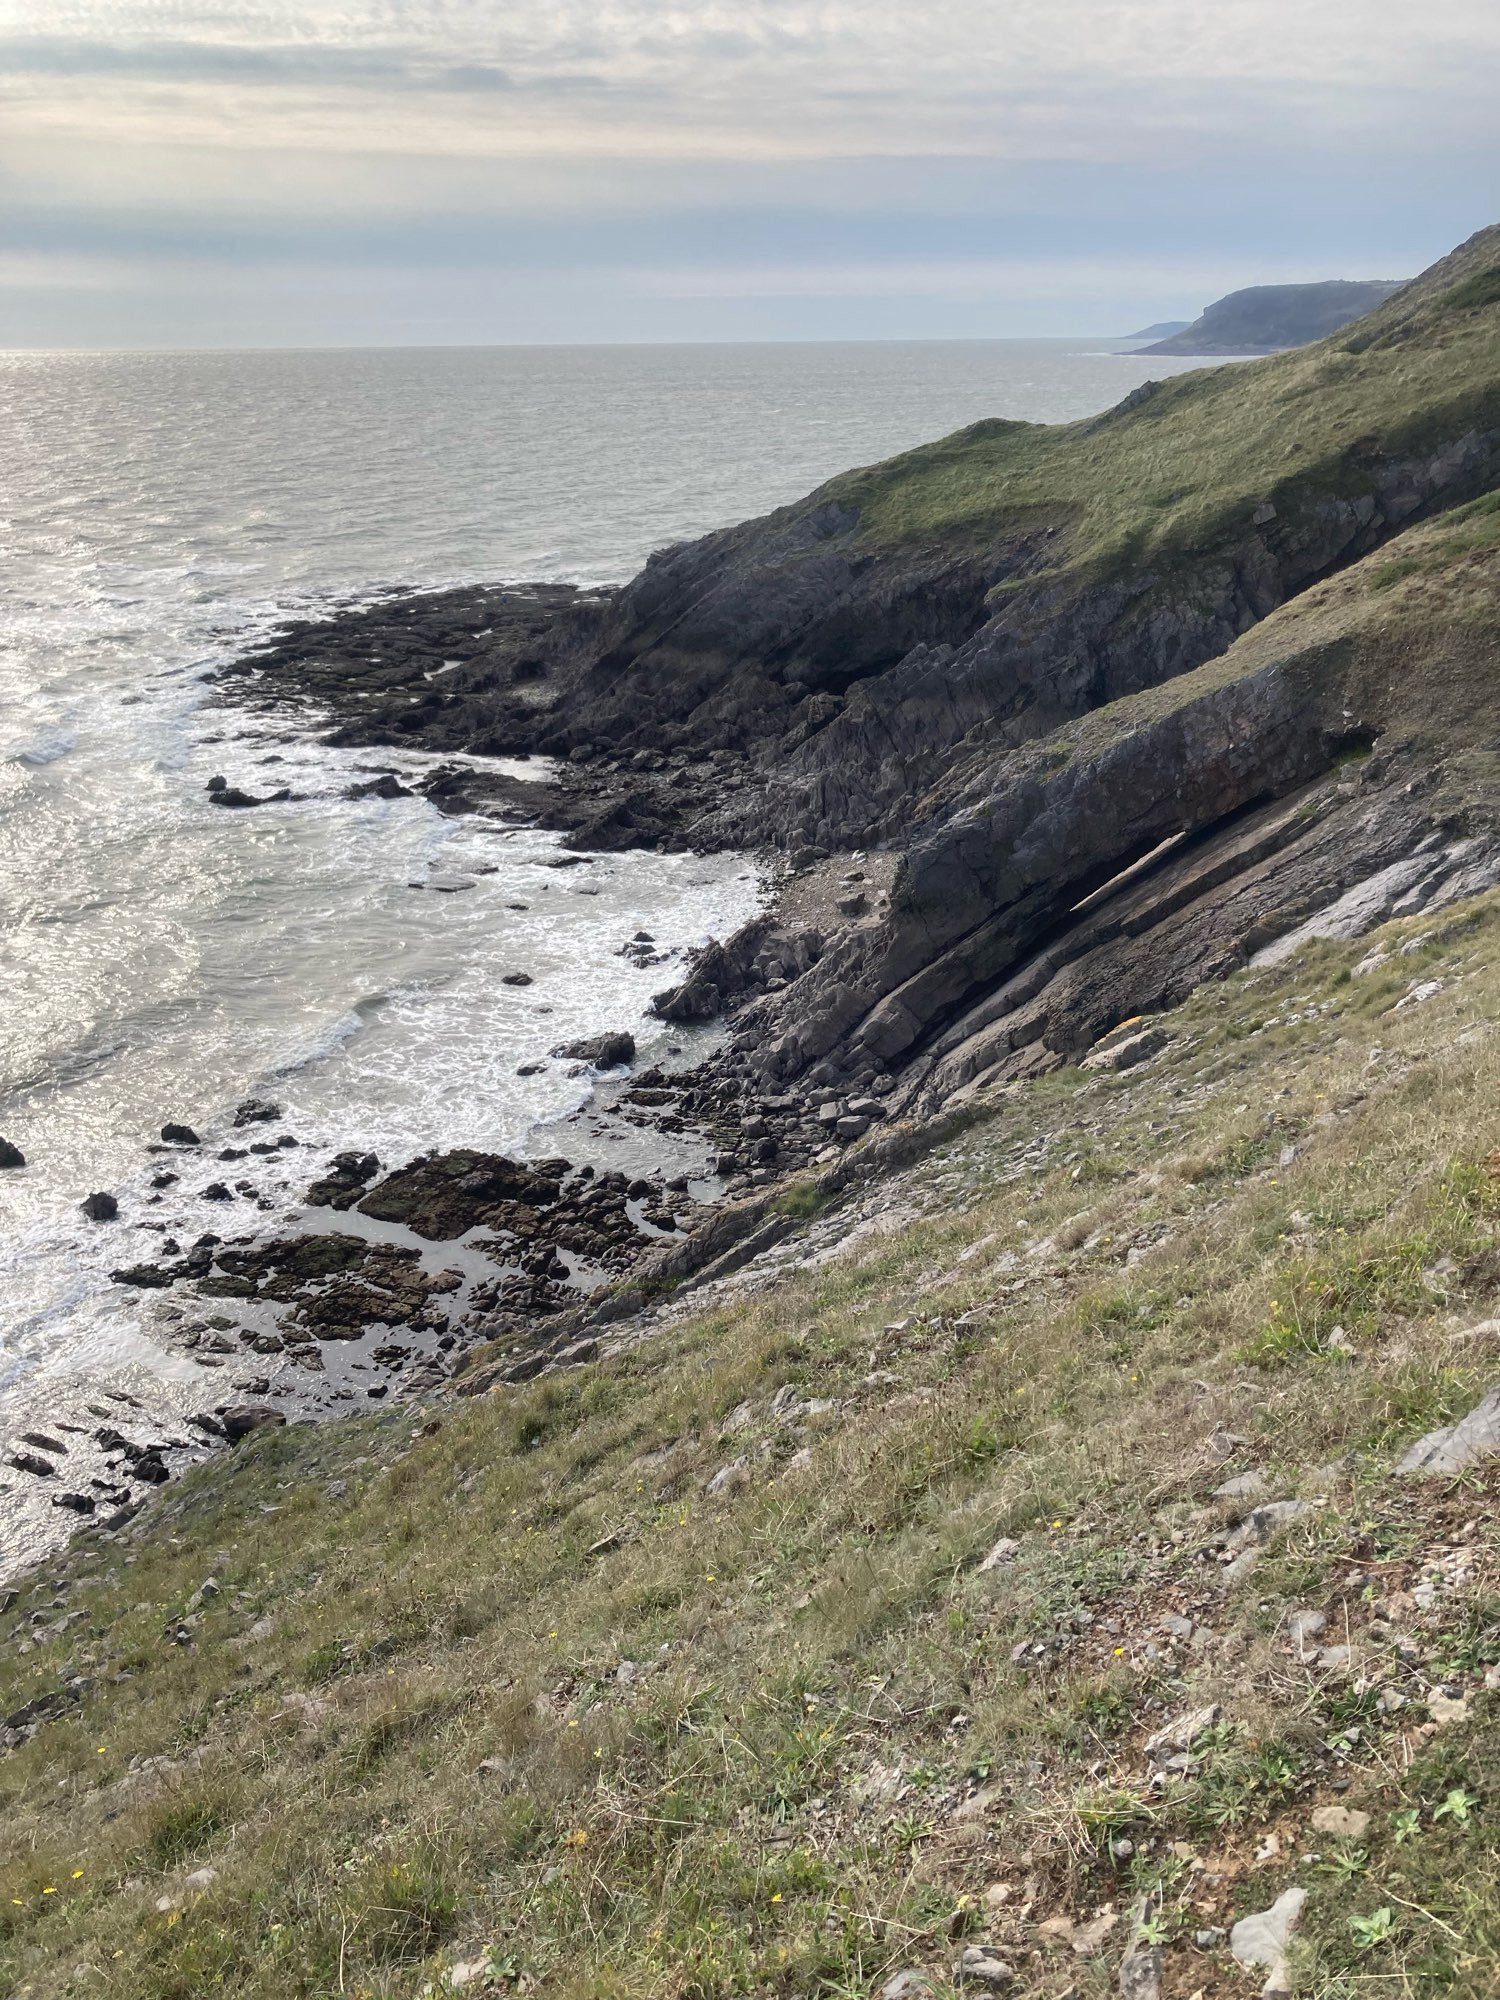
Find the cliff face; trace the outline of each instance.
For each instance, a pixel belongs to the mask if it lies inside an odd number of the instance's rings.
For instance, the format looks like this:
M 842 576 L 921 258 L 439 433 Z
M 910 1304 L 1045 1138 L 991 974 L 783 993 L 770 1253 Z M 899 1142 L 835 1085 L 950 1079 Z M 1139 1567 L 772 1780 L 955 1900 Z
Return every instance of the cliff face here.
M 447 599 L 423 615 L 454 667 L 436 689 L 382 628 L 383 709 L 359 635 L 308 632 L 290 643 L 299 675 L 322 663 L 326 688 L 358 687 L 355 733 L 376 740 L 561 756 L 593 791 L 570 821 L 578 844 L 773 845 L 792 852 L 881 845 L 899 856 L 890 902 L 852 920 L 783 988 L 757 999 L 771 948 L 729 953 L 752 998 L 742 1065 L 764 1078 L 854 1083 L 892 1069 L 932 1095 L 1012 1060 L 1062 1061 L 1122 1014 L 1158 1004 L 1244 954 L 1277 910 L 1314 910 L 1380 869 L 1493 819 L 1490 779 L 1452 761 L 1492 705 L 1475 637 L 1495 622 L 1490 546 L 1461 509 L 1500 487 L 1500 229 L 1488 229 L 1355 324 L 1308 348 L 1142 387 L 1101 417 L 1061 427 L 993 421 L 831 483 L 798 505 L 658 554 L 624 590 L 588 598 L 482 594 L 455 635 Z M 1405 564 L 1440 584 L 1455 647 L 1434 655 L 1432 607 L 1372 582 Z M 1175 851 L 1129 887 L 1129 923 L 1079 906 L 1166 841 Z M 1355 787 L 1335 775 L 1340 758 L 1376 746 Z M 1478 613 L 1458 586 L 1476 576 Z
M 1072 432 L 1020 441 L 1034 461 L 1089 452 L 1101 468 L 1154 466 L 1159 480 L 1196 478 L 1198 507 L 1151 534 L 1136 515 L 1114 534 L 1082 500 L 1070 520 L 999 530 L 989 546 L 1012 564 L 977 628 L 952 642 L 920 642 L 895 664 L 847 683 L 835 714 L 775 760 L 768 817 L 789 841 L 884 840 L 902 853 L 888 907 L 853 924 L 793 985 L 758 1004 L 741 1023 L 747 1061 L 767 1079 L 858 1085 L 883 1072 L 904 1073 L 910 1102 L 934 1105 L 980 1076 L 995 1081 L 1080 1054 L 1120 1017 L 1170 1003 L 1387 870 L 1411 870 L 1401 892 L 1443 900 L 1493 879 L 1500 808 L 1492 636 L 1500 624 L 1499 517 L 1481 497 L 1500 484 L 1500 405 L 1496 398 L 1499 232 L 1487 232 L 1338 343 L 1228 376 L 1188 376 Z M 860 527 L 823 515 L 851 551 L 892 519 L 890 469 L 842 484 L 865 502 Z M 747 593 L 746 552 L 764 560 L 773 544 L 741 529 L 729 548 L 737 593 Z M 780 635 L 784 658 L 815 662 L 821 629 L 809 621 Z M 863 578 L 845 554 L 847 589 L 912 572 L 873 555 Z M 701 546 L 664 557 L 650 586 L 705 560 Z M 1159 849 L 1160 859 L 1097 907 L 1097 891 Z M 711 590 L 696 597 L 687 623 L 700 635 L 715 614 Z M 1204 401 L 1228 434 L 1208 439 Z M 636 615 L 633 590 L 615 608 L 622 623 Z
M 1197 321 L 1156 341 L 1146 353 L 1196 356 L 1261 354 L 1299 346 L 1321 339 L 1370 312 L 1401 289 L 1401 281 L 1330 281 L 1315 283 L 1249 287 L 1228 295 L 1206 308 Z
M 770 798 L 720 835 L 829 846 L 900 838 L 967 782 L 971 768 L 1116 698 L 1194 670 L 1299 591 L 1373 550 L 1409 523 L 1486 491 L 1500 476 L 1500 322 L 1493 304 L 1452 310 L 1444 301 L 1458 283 L 1500 266 L 1500 232 L 1489 231 L 1360 326 L 1360 334 L 1235 370 L 1194 374 L 1138 391 L 1102 418 L 1060 428 L 995 422 L 833 483 L 802 505 L 658 555 L 610 607 L 599 645 L 565 680 L 555 707 L 528 720 L 526 741 L 557 753 L 596 743 L 624 753 L 685 744 L 745 752 L 765 774 Z
M 1500 725 L 1495 721 L 1500 620 L 1500 509 L 1491 498 L 1429 524 L 1278 612 L 1217 660 L 1151 691 L 1126 697 L 977 769 L 943 818 L 921 830 L 904 851 L 887 910 L 851 929 L 792 988 L 760 1004 L 748 1019 L 768 1075 L 797 1075 L 820 1063 L 843 1075 L 906 1069 L 909 1098 L 933 1107 L 980 1076 L 995 1082 L 1080 1055 L 1118 1019 L 1173 1003 L 1351 896 L 1334 933 L 1352 936 L 1406 899 L 1406 909 L 1475 892 L 1500 878 Z

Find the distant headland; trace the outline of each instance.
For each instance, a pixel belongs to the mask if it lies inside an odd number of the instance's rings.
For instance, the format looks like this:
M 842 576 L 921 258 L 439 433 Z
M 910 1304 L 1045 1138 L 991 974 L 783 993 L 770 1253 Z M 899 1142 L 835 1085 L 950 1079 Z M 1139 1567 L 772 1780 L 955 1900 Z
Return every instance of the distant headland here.
M 1268 353 L 1309 344 L 1370 312 L 1400 289 L 1406 281 L 1335 281 L 1250 287 L 1230 294 L 1212 304 L 1192 324 L 1166 323 L 1144 329 L 1136 338 L 1152 340 L 1145 353 L 1214 356 Z

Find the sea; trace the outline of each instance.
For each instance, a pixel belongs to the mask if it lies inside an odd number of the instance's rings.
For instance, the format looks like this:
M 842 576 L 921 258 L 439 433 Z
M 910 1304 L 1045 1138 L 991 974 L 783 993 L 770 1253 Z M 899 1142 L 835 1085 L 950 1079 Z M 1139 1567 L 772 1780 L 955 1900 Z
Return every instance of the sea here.
M 213 670 L 289 618 L 325 614 L 393 588 L 504 580 L 622 581 L 656 548 L 793 500 L 829 476 L 992 416 L 1057 422 L 1104 409 L 1146 378 L 1190 366 L 1088 341 L 235 352 L 0 352 L 0 1132 L 27 1160 L 0 1175 L 0 1570 L 64 1532 L 71 1518 L 42 1509 L 35 1481 L 5 1464 L 22 1429 L 70 1413 L 84 1425 L 121 1395 L 177 1416 L 205 1399 L 193 1362 L 154 1331 L 153 1300 L 110 1281 L 110 1269 L 152 1256 L 164 1209 L 150 1188 L 160 1125 L 181 1120 L 221 1145 L 243 1099 L 272 1099 L 303 1146 L 257 1172 L 227 1218 L 183 1179 L 167 1199 L 173 1225 L 243 1234 L 293 1216 L 311 1167 L 344 1146 L 376 1151 L 388 1165 L 436 1145 L 600 1158 L 607 1139 L 587 1118 L 592 1081 L 547 1054 L 561 1040 L 629 1027 L 649 1061 L 667 1042 L 646 1007 L 685 953 L 754 913 L 766 890 L 754 856 L 623 854 L 559 872 L 553 834 L 443 816 L 423 798 L 348 800 L 372 757 L 321 742 L 315 713 L 294 724 L 239 710 L 214 685 Z M 204 788 L 213 775 L 254 790 L 291 787 L 292 800 L 251 812 L 214 809 Z M 638 969 L 618 948 L 644 929 L 667 962 Z M 117 1220 L 90 1222 L 79 1205 L 96 1190 L 117 1198 Z M 455 873 L 475 884 L 461 895 L 424 886 Z M 516 768 L 542 788 L 550 774 L 541 761 Z M 376 758 L 417 771 L 420 753 Z

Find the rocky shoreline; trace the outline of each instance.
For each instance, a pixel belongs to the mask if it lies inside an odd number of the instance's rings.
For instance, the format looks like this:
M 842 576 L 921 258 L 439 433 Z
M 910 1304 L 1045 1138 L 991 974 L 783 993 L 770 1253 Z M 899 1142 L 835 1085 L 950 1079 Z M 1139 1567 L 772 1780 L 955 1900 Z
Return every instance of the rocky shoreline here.
M 578 865 L 589 852 L 759 850 L 785 871 L 776 907 L 706 949 L 652 1004 L 662 1021 L 725 1024 L 724 1042 L 707 1062 L 600 1081 L 604 1116 L 701 1140 L 702 1185 L 602 1173 L 561 1156 L 525 1166 L 483 1153 L 437 1153 L 390 1170 L 358 1153 L 323 1163 L 303 1234 L 195 1244 L 121 1278 L 146 1290 L 183 1286 L 231 1322 L 211 1333 L 335 1382 L 344 1399 L 518 1380 L 591 1351 L 592 1328 L 758 1242 L 782 1209 L 818 1200 L 1016 1082 L 1080 1061 L 1122 1068 L 1152 1055 L 1150 1017 L 1237 968 L 1479 893 L 1500 881 L 1489 623 L 1481 599 L 1453 591 L 1441 632 L 1392 584 L 1440 572 L 1482 546 L 1500 459 L 1500 416 L 1483 329 L 1464 302 L 1500 238 L 1488 231 L 1324 348 L 1150 386 L 1080 426 L 989 425 L 829 485 L 799 505 L 660 553 L 617 591 L 542 584 L 399 594 L 285 631 L 215 677 L 237 706 L 289 715 L 371 755 L 354 791 L 420 789 L 443 811 L 553 829 Z M 212 789 L 226 810 L 276 810 L 225 775 Z M 1288 428 L 1310 382 L 1318 388 L 1316 434 Z M 397 748 L 432 760 L 420 778 L 378 759 Z M 1166 462 L 1186 464 L 1201 484 L 1154 489 Z M 1456 395 L 1453 370 L 1467 340 L 1472 380 Z M 1227 426 L 1239 456 L 1215 456 Z

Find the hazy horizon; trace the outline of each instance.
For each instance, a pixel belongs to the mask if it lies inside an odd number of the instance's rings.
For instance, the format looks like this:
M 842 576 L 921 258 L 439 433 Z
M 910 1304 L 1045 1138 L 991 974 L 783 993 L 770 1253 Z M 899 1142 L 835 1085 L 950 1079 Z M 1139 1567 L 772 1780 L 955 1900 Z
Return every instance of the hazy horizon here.
M 1105 352 L 1129 346 L 1139 338 L 1137 332 L 1115 333 L 1083 329 L 1058 334 L 889 336 L 834 334 L 820 337 L 778 336 L 750 339 L 723 336 L 698 339 L 644 338 L 629 340 L 439 340 L 403 342 L 373 339 L 358 341 L 203 342 L 188 344 L 144 343 L 89 344 L 61 343 L 0 344 L 0 352 L 11 354 L 132 354 L 402 352 L 583 350 L 644 348 L 763 347 L 891 346 L 1072 345 L 1098 340 Z
M 1193 319 L 1212 299 L 1253 284 L 1411 276 L 1500 213 L 1500 12 L 1483 0 L 1436 0 L 1419 14 L 1393 0 L 1227 0 L 1210 12 L 1193 0 L 935 0 L 918 18 L 892 0 L 606 0 L 513 0 L 501 14 L 484 0 L 306 0 L 294 13 L 265 0 L 0 0 L 0 345 L 10 350 L 701 344 L 1115 336 L 1160 320 Z

